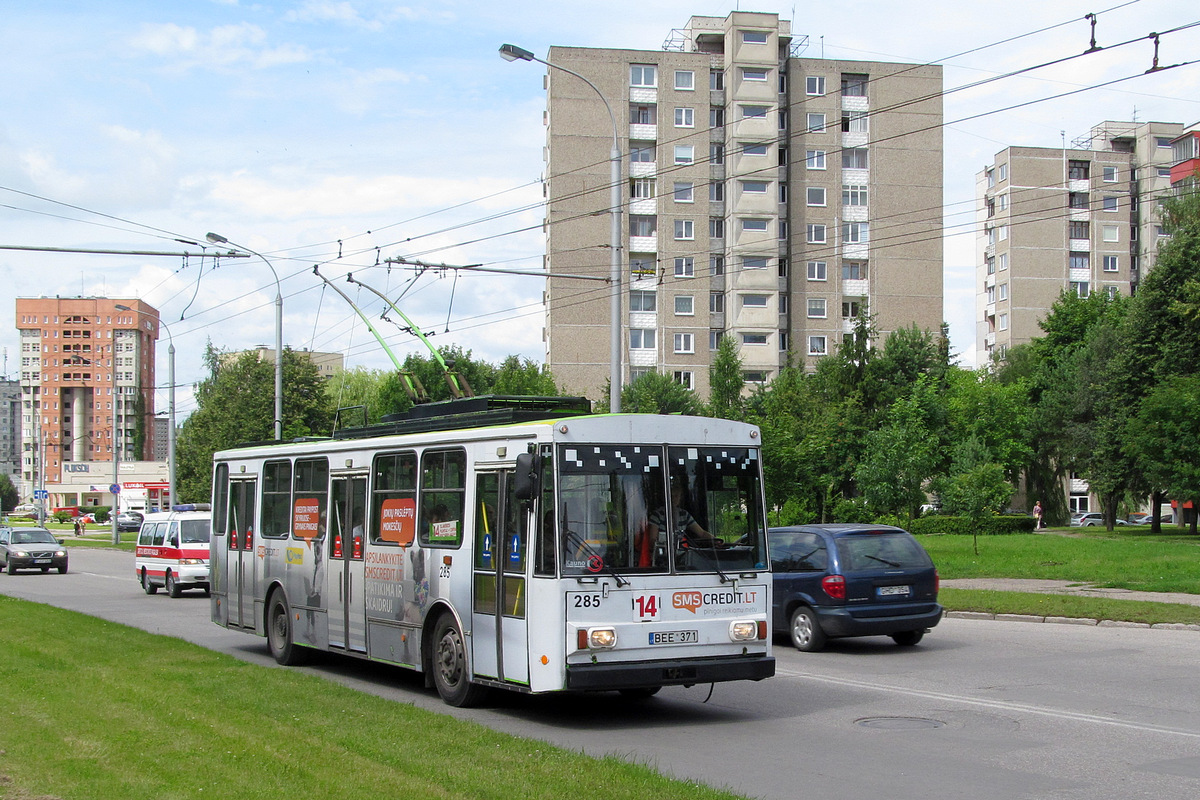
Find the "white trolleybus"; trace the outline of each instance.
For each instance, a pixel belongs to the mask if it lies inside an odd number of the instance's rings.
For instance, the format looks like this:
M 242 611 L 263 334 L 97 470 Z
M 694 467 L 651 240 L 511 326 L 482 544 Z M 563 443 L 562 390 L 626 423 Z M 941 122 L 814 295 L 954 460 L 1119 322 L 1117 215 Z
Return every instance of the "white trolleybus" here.
M 584 398 L 479 397 L 414 407 L 402 420 L 338 432 L 330 439 L 243 446 L 214 454 L 211 615 L 216 624 L 266 637 L 277 662 L 295 665 L 313 650 L 332 651 L 417 669 L 450 705 L 473 705 L 490 686 L 531 693 L 616 690 L 631 696 L 648 696 L 664 686 L 766 678 L 774 674 L 769 617 L 771 605 L 759 431 L 752 425 L 710 418 L 649 415 L 590 415 Z

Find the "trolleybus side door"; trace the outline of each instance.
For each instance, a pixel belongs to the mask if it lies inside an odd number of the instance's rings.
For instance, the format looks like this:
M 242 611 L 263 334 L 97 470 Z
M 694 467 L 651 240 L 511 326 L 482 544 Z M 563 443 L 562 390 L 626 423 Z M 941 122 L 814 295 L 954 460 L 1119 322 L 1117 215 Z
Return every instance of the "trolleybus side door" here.
M 255 555 L 256 507 L 257 479 L 231 480 L 229 486 L 229 516 L 226 541 L 226 581 L 229 624 L 249 628 L 255 628 L 254 608 L 255 594 Z
M 526 608 L 526 573 L 528 533 L 528 509 L 514 497 L 514 471 L 476 473 L 474 540 L 472 655 L 474 673 L 512 683 L 529 684 L 529 674 Z
M 367 501 L 366 476 L 337 476 L 333 478 L 329 517 L 327 586 L 329 639 L 330 646 L 366 652 L 365 564 L 364 555 L 366 540 L 365 518 Z

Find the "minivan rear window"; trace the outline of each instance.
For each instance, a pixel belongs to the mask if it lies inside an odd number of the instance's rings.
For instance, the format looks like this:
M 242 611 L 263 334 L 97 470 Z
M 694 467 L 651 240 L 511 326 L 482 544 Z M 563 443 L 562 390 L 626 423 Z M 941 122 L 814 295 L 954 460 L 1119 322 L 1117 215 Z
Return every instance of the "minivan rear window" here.
M 836 540 L 842 569 L 846 571 L 929 567 L 932 563 L 923 548 L 909 534 L 900 532 L 875 532 L 841 537 Z

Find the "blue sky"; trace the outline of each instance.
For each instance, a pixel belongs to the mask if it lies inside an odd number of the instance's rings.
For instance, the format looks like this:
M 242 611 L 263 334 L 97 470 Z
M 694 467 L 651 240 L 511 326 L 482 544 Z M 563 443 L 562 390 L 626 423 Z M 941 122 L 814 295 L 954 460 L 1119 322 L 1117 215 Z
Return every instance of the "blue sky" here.
M 513 276 L 422 274 L 385 264 L 387 257 L 416 257 L 430 262 L 535 269 L 541 266 L 542 66 L 501 61 L 496 48 L 509 41 L 544 56 L 551 45 L 656 49 L 693 14 L 724 16 L 732 7 L 708 2 L 412 2 L 158 2 L 45 0 L 35 4 L 4 0 L 0 46 L 0 245 L 202 252 L 175 239 L 202 242 L 210 230 L 267 255 L 280 275 L 285 302 L 285 339 L 290 346 L 347 352 L 349 365 L 388 367 L 385 356 L 343 301 L 312 275 L 313 264 L 337 281 L 348 272 L 390 294 L 436 344 L 455 343 L 492 362 L 511 353 L 542 360 L 541 281 Z M 1005 145 L 1059 146 L 1106 119 L 1200 121 L 1200 64 L 1135 78 L 1108 88 L 958 123 L 954 120 L 1144 72 L 1150 66 L 1154 46 L 1145 41 L 945 97 L 946 315 L 961 362 L 973 363 L 974 175 Z M 947 57 L 1118 5 L 1069 2 L 950 2 L 934 0 L 794 6 L 764 1 L 744 9 L 778 13 L 810 40 L 804 56 L 944 63 L 946 89 L 1085 50 L 1090 28 L 1082 21 L 956 58 Z M 0 276 L 14 296 L 135 295 L 158 307 L 176 339 L 179 384 L 201 378 L 204 341 L 229 350 L 273 342 L 274 279 L 262 262 L 170 257 L 73 255 L 0 250 Z M 1200 20 L 1194 2 L 1142 0 L 1099 15 L 1098 40 L 1104 46 Z M 1200 28 L 1161 37 L 1160 64 L 1180 63 L 1200 55 Z M 20 370 L 12 301 L 0 305 L 0 335 L 10 377 Z M 387 322 L 378 325 L 398 354 L 421 347 Z M 339 282 L 376 319 L 379 305 Z M 190 411 L 190 395 L 182 393 L 179 412 Z M 165 342 L 158 375 L 165 381 Z

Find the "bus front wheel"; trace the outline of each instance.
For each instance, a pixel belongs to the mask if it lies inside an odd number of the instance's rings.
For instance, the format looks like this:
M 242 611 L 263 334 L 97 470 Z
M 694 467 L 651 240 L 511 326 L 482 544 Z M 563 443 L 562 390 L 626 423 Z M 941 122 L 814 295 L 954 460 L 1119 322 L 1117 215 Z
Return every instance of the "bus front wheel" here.
M 444 702 L 454 707 L 470 707 L 478 704 L 486 693 L 485 687 L 471 683 L 468 673 L 467 658 L 464 639 L 453 617 L 449 614 L 442 614 L 434 628 L 433 649 L 433 675 L 436 688 Z
M 305 663 L 307 652 L 306 648 L 298 647 L 293 641 L 290 609 L 282 591 L 277 591 L 272 596 L 269 608 L 267 634 L 271 654 L 280 665 L 293 666 Z

